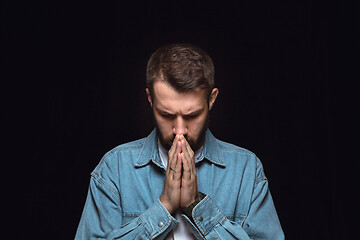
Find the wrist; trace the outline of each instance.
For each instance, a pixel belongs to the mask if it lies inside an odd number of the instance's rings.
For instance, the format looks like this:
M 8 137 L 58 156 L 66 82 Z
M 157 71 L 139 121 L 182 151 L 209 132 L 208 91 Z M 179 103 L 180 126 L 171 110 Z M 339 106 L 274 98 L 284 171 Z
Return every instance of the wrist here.
M 197 194 L 199 193 L 196 193 L 195 196 L 187 200 L 187 202 L 182 203 L 180 206 L 181 209 L 185 209 L 195 202 L 196 200 Z
M 193 221 L 192 216 L 192 212 L 196 205 L 202 201 L 205 197 L 207 195 L 203 194 L 205 193 L 197 192 L 195 199 L 195 201 L 194 201 L 186 207 L 185 208 L 181 208 L 181 212 L 186 215 L 189 219 Z
M 171 214 L 176 210 L 172 208 L 171 204 L 170 204 L 165 200 L 161 198 L 159 199 L 162 204 L 170 214 Z

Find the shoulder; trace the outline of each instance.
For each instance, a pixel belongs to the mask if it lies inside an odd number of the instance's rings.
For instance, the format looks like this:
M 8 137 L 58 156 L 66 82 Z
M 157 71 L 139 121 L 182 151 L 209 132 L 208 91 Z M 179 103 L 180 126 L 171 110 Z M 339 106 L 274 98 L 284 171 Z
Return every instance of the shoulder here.
M 143 147 L 145 143 L 146 138 L 140 138 L 142 139 L 135 140 L 127 143 L 121 144 L 106 152 L 94 170 L 93 169 L 92 175 L 103 176 L 110 172 L 113 174 L 116 172 L 116 169 L 119 169 L 121 165 L 127 164 L 128 165 L 134 165 L 132 164 L 136 159 L 136 158 Z
M 263 166 L 260 160 L 255 153 L 245 148 L 237 146 L 237 145 L 230 143 L 217 139 L 216 140 L 222 155 L 225 160 L 225 161 L 231 165 L 241 165 L 249 169 L 249 168 L 254 170 L 252 171 L 255 171 L 255 175 L 260 178 L 265 178 L 263 167 Z
M 216 138 L 216 142 L 217 142 L 220 149 L 224 152 L 229 152 L 243 154 L 245 155 L 256 156 L 253 152 L 245 148 L 237 146 L 237 145 L 227 142 L 217 139 Z
M 141 150 L 141 149 L 144 145 L 146 138 L 142 138 L 137 140 L 136 140 L 126 143 L 119 145 L 115 147 L 106 153 L 104 156 L 110 156 L 115 155 L 122 152 L 131 151 Z
M 237 157 L 243 160 L 253 161 L 258 159 L 255 153 L 245 148 L 237 146 L 237 145 L 230 143 L 217 139 L 216 140 L 216 141 L 222 154 L 225 155 L 230 155 L 239 156 Z

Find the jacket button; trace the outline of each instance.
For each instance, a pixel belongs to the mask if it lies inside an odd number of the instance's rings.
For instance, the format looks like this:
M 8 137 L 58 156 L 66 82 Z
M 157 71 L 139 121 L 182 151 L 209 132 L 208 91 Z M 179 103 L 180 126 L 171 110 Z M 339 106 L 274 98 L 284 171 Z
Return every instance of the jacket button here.
M 201 215 L 201 218 L 200 216 L 198 220 L 201 222 L 203 221 L 203 217 Z
M 159 227 L 162 227 L 163 226 L 163 222 L 160 221 L 158 224 Z

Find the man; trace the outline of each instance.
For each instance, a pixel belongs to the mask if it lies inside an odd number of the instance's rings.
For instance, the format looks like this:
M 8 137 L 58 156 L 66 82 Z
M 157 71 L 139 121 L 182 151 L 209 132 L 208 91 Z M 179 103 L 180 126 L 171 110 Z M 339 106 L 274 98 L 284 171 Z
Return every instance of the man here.
M 250 151 L 216 139 L 208 129 L 209 112 L 213 106 L 219 92 L 214 86 L 214 67 L 211 59 L 204 51 L 195 46 L 187 44 L 171 44 L 158 49 L 148 61 L 146 94 L 153 112 L 155 129 L 148 137 L 118 146 L 106 154 L 91 175 L 90 186 L 86 202 L 75 239 L 247 239 L 285 239 L 268 188 L 268 183 L 259 159 Z

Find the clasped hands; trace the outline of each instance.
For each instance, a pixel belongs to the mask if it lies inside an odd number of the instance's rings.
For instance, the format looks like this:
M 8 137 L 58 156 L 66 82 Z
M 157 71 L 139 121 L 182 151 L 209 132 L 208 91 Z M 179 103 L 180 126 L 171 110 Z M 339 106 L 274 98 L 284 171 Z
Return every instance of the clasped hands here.
M 160 200 L 161 202 L 168 211 L 171 214 L 180 207 L 181 208 L 185 208 L 195 201 L 196 196 L 197 192 L 197 182 L 195 162 L 194 157 L 194 153 L 191 148 L 189 144 L 183 135 L 177 135 L 174 139 L 173 143 L 168 153 L 168 161 L 165 178 L 163 191 Z

